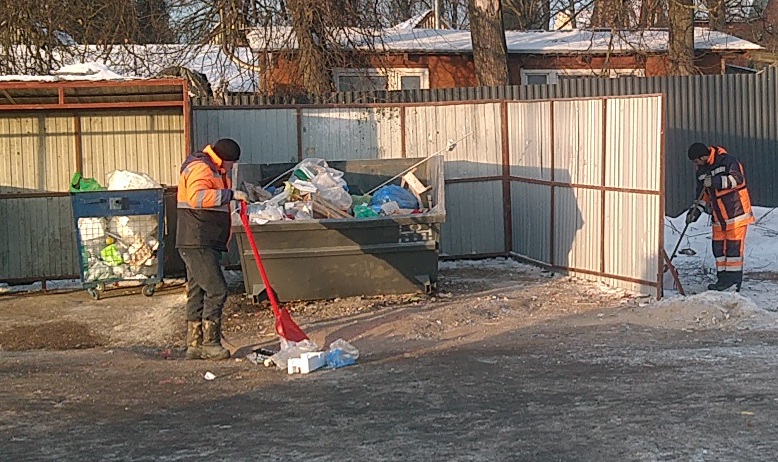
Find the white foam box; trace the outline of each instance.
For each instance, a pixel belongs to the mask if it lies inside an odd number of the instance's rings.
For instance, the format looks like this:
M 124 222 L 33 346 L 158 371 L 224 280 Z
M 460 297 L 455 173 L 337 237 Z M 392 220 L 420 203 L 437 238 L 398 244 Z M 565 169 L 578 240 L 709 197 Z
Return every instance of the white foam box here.
M 326 352 L 309 352 L 307 353 L 303 353 L 300 358 L 292 358 L 288 360 L 288 374 L 296 374 L 294 373 L 306 374 L 316 370 L 322 367 L 326 364 Z

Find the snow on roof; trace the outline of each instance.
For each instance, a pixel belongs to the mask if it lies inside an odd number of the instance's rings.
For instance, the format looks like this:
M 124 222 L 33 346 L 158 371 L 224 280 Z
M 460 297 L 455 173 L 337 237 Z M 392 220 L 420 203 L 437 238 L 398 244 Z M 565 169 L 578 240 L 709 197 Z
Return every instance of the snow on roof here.
M 639 52 L 667 52 L 668 30 L 620 31 L 613 35 L 608 31 L 577 30 L 552 31 L 506 31 L 506 45 L 509 53 L 533 54 L 569 54 L 618 52 L 622 53 Z M 471 33 L 466 30 L 420 29 L 399 28 L 395 27 L 384 30 L 374 38 L 355 31 L 346 31 L 341 38 L 342 43 L 365 43 L 356 47 L 366 49 L 371 48 L 388 52 L 450 53 L 472 53 Z M 728 34 L 704 28 L 694 28 L 695 48 L 699 50 L 716 51 L 745 51 L 763 49 L 758 45 Z M 269 37 L 261 29 L 247 33 L 250 45 L 254 49 L 269 49 L 276 50 L 296 48 L 296 41 L 290 29 L 285 29 L 283 33 L 276 34 Z
M 53 75 L 40 76 L 34 75 L 4 75 L 0 76 L 0 81 L 32 81 L 45 82 L 68 81 L 90 81 L 113 80 L 126 80 L 138 77 L 127 77 L 118 74 L 103 64 L 98 62 L 88 62 L 84 63 L 74 64 L 61 67 L 59 70 L 52 72 Z
M 172 66 L 181 66 L 205 74 L 213 89 L 225 87 L 228 91 L 239 92 L 253 92 L 257 86 L 256 75 L 252 70 L 244 69 L 230 58 L 219 46 L 159 45 L 127 45 L 125 46 L 112 46 L 109 50 L 96 46 L 85 46 L 71 47 L 66 55 L 60 53 L 53 61 L 63 63 L 62 67 L 48 75 L 43 76 L 17 75 L 0 76 L 0 81 L 26 81 L 105 80 L 153 78 L 166 68 Z M 244 62 L 250 63 L 254 61 L 252 51 L 244 47 L 236 50 L 237 57 Z

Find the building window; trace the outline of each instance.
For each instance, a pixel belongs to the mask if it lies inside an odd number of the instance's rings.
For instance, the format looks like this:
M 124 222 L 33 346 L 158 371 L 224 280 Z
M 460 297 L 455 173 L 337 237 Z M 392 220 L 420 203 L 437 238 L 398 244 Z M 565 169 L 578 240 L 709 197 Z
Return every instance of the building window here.
M 642 77 L 646 74 L 643 69 L 613 69 L 606 71 L 603 76 L 603 71 L 598 69 L 545 69 L 541 70 L 529 69 L 527 70 L 521 69 L 521 85 L 555 84 L 561 81 L 582 78 L 602 77 L 617 78 L 623 76 L 635 76 Z
M 429 89 L 429 69 L 399 68 L 392 68 L 390 69 L 333 69 L 333 76 L 337 91 L 361 91 Z

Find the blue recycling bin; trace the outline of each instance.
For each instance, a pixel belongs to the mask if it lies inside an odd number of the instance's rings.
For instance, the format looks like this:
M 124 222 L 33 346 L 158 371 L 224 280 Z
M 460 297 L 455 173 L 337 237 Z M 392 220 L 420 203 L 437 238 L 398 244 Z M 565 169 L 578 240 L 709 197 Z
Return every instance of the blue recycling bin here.
M 71 198 L 81 282 L 91 297 L 97 301 L 109 285 L 119 286 L 118 282 L 129 281 L 138 282 L 142 287 L 143 296 L 153 296 L 156 287 L 163 279 L 164 193 L 162 188 L 133 190 L 76 192 L 71 194 Z

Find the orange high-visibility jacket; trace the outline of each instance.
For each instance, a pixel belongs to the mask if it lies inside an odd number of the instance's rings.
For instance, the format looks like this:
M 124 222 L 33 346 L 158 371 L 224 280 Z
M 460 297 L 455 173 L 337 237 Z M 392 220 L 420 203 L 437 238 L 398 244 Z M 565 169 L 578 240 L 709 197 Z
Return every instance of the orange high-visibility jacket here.
M 230 233 L 231 220 L 229 204 L 233 197 L 229 178 L 222 166 L 222 161 L 209 145 L 201 152 L 197 152 L 187 157 L 181 167 L 177 196 L 177 223 L 176 248 L 209 248 L 226 251 Z
M 743 167 L 735 157 L 728 154 L 724 148 L 714 146 L 709 148 L 710 153 L 707 164 L 697 168 L 697 197 L 703 196 L 699 205 L 703 209 L 709 205 L 714 224 L 720 226 L 722 230 L 734 229 L 754 222 L 750 199 L 746 184 Z M 709 189 L 704 187 L 704 180 L 709 174 L 712 178 L 712 185 Z

